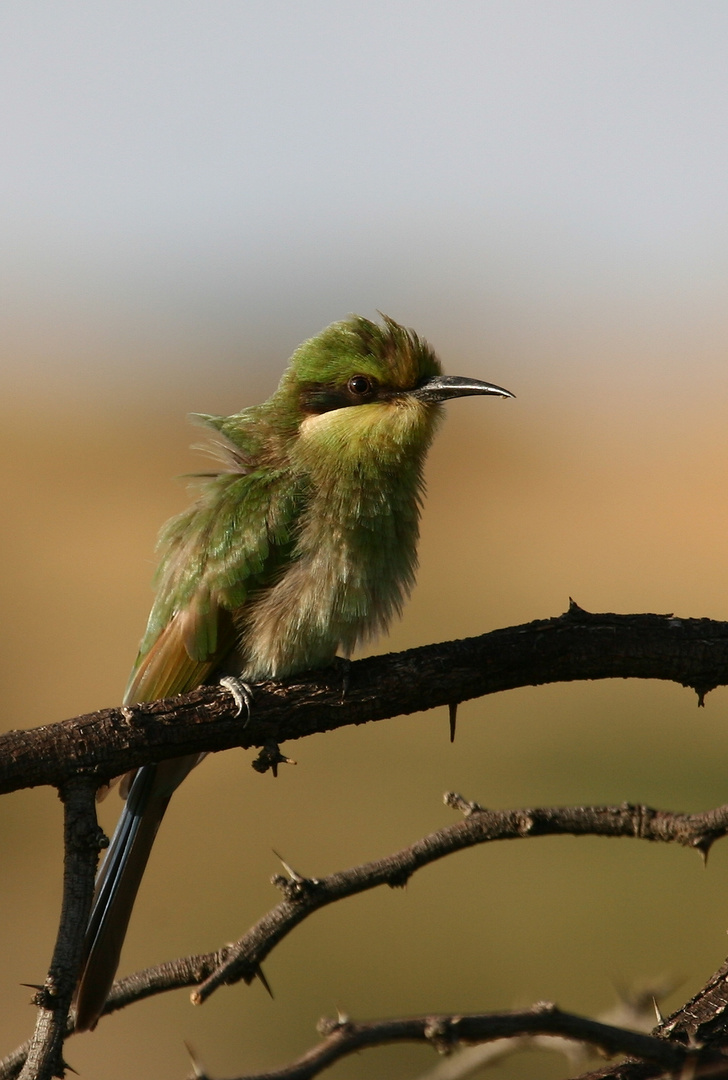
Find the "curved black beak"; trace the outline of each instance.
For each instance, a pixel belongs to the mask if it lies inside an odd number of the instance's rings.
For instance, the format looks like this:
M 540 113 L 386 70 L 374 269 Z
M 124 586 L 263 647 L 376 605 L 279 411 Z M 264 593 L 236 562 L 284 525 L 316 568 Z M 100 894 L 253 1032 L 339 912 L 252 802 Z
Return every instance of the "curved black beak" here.
M 452 376 L 439 375 L 429 379 L 420 386 L 410 392 L 413 397 L 426 402 L 441 402 L 455 397 L 475 395 L 487 395 L 514 398 L 514 394 L 502 387 L 475 379 Z

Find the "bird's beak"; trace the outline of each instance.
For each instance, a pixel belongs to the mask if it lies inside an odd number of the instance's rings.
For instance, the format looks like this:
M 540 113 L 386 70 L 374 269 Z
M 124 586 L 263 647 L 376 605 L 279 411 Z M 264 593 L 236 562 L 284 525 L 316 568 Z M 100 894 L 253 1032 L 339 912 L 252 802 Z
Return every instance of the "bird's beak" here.
M 475 395 L 489 395 L 510 398 L 516 397 L 509 391 L 496 385 L 474 379 L 452 376 L 437 375 L 429 379 L 411 392 L 411 396 L 426 402 L 441 402 L 455 397 Z

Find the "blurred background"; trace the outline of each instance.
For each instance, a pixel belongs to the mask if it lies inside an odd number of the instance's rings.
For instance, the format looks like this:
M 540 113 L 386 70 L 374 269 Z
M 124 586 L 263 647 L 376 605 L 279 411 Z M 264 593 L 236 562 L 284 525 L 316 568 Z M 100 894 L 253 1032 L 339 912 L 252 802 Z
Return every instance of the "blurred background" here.
M 404 618 L 375 649 L 399 649 L 563 613 L 571 595 L 589 611 L 654 611 L 725 619 L 728 613 L 728 363 L 728 7 L 717 0 L 553 0 L 183 3 L 6 1 L 0 10 L 1 456 L 3 494 L 0 675 L 5 728 L 31 727 L 118 703 L 149 610 L 156 530 L 189 499 L 180 475 L 198 468 L 188 412 L 232 413 L 270 394 L 295 346 L 338 317 L 384 311 L 429 338 L 449 372 L 489 379 L 514 390 L 516 401 L 454 401 L 430 459 L 418 586 Z M 214 1077 L 279 1067 L 316 1042 L 315 1021 L 340 1009 L 357 1019 L 431 1011 L 504 1009 L 546 998 L 584 1014 L 610 1008 L 620 987 L 663 975 L 682 982 L 665 1011 L 692 994 L 725 957 L 728 920 L 728 845 L 717 845 L 705 870 L 696 854 L 637 843 L 562 838 L 480 848 L 417 874 L 405 891 L 379 891 L 318 914 L 278 948 L 265 966 L 276 1000 L 259 986 L 226 988 L 197 1010 L 184 992 L 140 1004 L 66 1045 L 66 1060 L 85 1077 L 171 1080 L 188 1074 L 187 1039 Z M 299 763 L 274 780 L 249 769 L 251 755 L 233 752 L 206 760 L 172 801 L 131 924 L 120 973 L 233 940 L 277 900 L 274 848 L 301 873 L 319 875 L 385 854 L 456 818 L 440 801 L 448 789 L 492 807 L 632 800 L 693 812 L 727 801 L 725 691 L 714 692 L 700 711 L 693 693 L 670 684 L 619 681 L 522 690 L 464 705 L 452 748 L 444 709 L 283 747 Z M 61 808 L 54 792 L 42 788 L 2 799 L 1 1052 L 29 1036 L 35 1019 L 24 984 L 44 981 L 56 926 L 61 877 Z M 336 1066 L 337 1078 L 418 1077 L 436 1063 L 430 1050 L 408 1047 L 372 1052 Z M 499 1078 L 533 1075 L 534 1057 L 518 1057 L 491 1073 Z M 538 1075 L 557 1078 L 568 1069 L 545 1054 Z M 100 809 L 111 829 L 119 807 L 115 794 Z

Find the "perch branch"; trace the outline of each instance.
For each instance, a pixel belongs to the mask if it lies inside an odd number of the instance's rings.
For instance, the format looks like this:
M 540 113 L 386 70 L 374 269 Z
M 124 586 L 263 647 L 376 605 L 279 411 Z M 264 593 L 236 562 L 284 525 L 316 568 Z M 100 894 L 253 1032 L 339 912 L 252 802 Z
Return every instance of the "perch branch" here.
M 573 603 L 567 614 L 470 638 L 357 661 L 348 666 L 345 693 L 341 671 L 336 667 L 283 681 L 256 684 L 251 720 L 242 725 L 230 692 L 209 686 L 170 700 L 102 711 L 27 731 L 12 731 L 0 737 L 0 793 L 43 784 L 59 786 L 71 776 L 83 771 L 101 782 L 141 764 L 187 754 L 253 746 L 264 747 L 260 769 L 276 764 L 278 743 L 339 728 L 426 710 L 517 687 L 574 680 L 635 677 L 671 680 L 698 692 L 700 703 L 711 688 L 728 683 L 728 623 L 704 619 L 680 619 L 665 615 L 589 614 Z

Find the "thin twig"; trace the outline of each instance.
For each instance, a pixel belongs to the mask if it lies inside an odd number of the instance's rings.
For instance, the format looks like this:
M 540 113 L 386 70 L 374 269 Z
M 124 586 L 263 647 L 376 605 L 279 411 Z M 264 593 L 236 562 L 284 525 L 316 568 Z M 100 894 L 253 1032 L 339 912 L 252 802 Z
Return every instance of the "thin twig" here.
M 443 828 L 386 857 L 320 878 L 274 876 L 272 880 L 285 896 L 235 943 L 210 953 L 181 958 L 131 975 L 115 983 L 104 1012 L 113 1012 L 133 1002 L 172 989 L 195 986 L 194 1003 L 202 1003 L 217 987 L 241 981 L 252 982 L 274 947 L 311 914 L 332 903 L 383 885 L 402 888 L 415 871 L 454 853 L 483 843 L 557 835 L 629 837 L 655 842 L 675 843 L 704 853 L 715 839 L 728 833 L 728 805 L 694 815 L 677 814 L 636 805 L 532 808 L 517 810 L 489 811 L 450 792 L 445 801 L 465 814 L 464 819 Z
M 453 793 L 446 794 L 445 803 L 464 814 L 464 818 L 384 858 L 321 878 L 276 875 L 272 881 L 284 892 L 284 899 L 255 924 L 236 944 L 210 953 L 185 957 L 132 974 L 115 983 L 104 1010 L 105 1015 L 150 996 L 182 987 L 195 987 L 194 1002 L 203 1002 L 218 986 L 242 980 L 250 983 L 259 973 L 261 964 L 279 942 L 313 912 L 331 903 L 381 885 L 400 888 L 416 870 L 460 850 L 492 841 L 551 835 L 627 836 L 654 842 L 677 843 L 705 854 L 715 840 L 728 833 L 728 805 L 690 816 L 637 805 L 529 808 L 503 811 L 488 810 Z M 700 1015 L 705 1026 L 726 1002 L 725 981 L 728 968 L 714 976 L 703 992 L 717 998 L 700 1013 L 697 996 L 690 1004 L 689 1010 L 666 1021 L 665 1034 L 682 1042 L 697 1036 L 695 1030 L 684 1029 L 689 1019 Z M 0 1062 L 0 1080 L 16 1077 L 29 1048 L 27 1043 Z
M 551 1035 L 528 1034 L 460 1047 L 455 1053 L 439 1060 L 431 1067 L 418 1074 L 417 1080 L 462 1080 L 475 1075 L 482 1076 L 484 1071 L 507 1058 L 529 1051 L 544 1051 L 564 1057 L 572 1072 L 586 1067 L 589 1061 L 602 1054 L 598 1048 L 588 1043 Z M 594 1018 L 598 1022 L 635 1032 L 656 1034 L 654 1027 L 659 1002 L 677 988 L 675 980 L 660 979 L 642 983 L 619 990 L 617 1002 Z M 660 1037 L 666 1038 L 665 1032 L 660 1032 Z
M 237 943 L 227 949 L 224 961 L 197 989 L 191 1000 L 200 1005 L 220 985 L 252 980 L 263 962 L 275 945 L 310 914 L 331 903 L 381 885 L 403 887 L 415 871 L 450 854 L 479 844 L 502 840 L 551 835 L 574 835 L 627 836 L 654 841 L 673 842 L 706 852 L 716 838 L 728 833 L 728 805 L 699 815 L 675 814 L 629 804 L 607 807 L 541 808 L 506 811 L 487 810 L 452 793 L 445 796 L 446 803 L 465 812 L 465 820 L 444 828 L 387 857 L 318 879 L 274 877 L 273 882 L 283 891 L 285 899 L 265 916 Z
M 407 1042 L 428 1043 L 440 1053 L 447 1053 L 460 1045 L 539 1034 L 576 1040 L 594 1045 L 609 1055 L 629 1054 L 656 1065 L 674 1075 L 680 1075 L 686 1067 L 704 1063 L 709 1065 L 722 1059 L 713 1052 L 705 1053 L 637 1032 L 612 1026 L 562 1011 L 551 1003 L 540 1003 L 527 1010 L 487 1014 L 423 1016 L 403 1019 L 390 1019 L 357 1024 L 345 1018 L 322 1022 L 318 1029 L 326 1038 L 295 1062 L 281 1069 L 242 1076 L 235 1080 L 310 1080 L 339 1059 L 368 1047 Z

